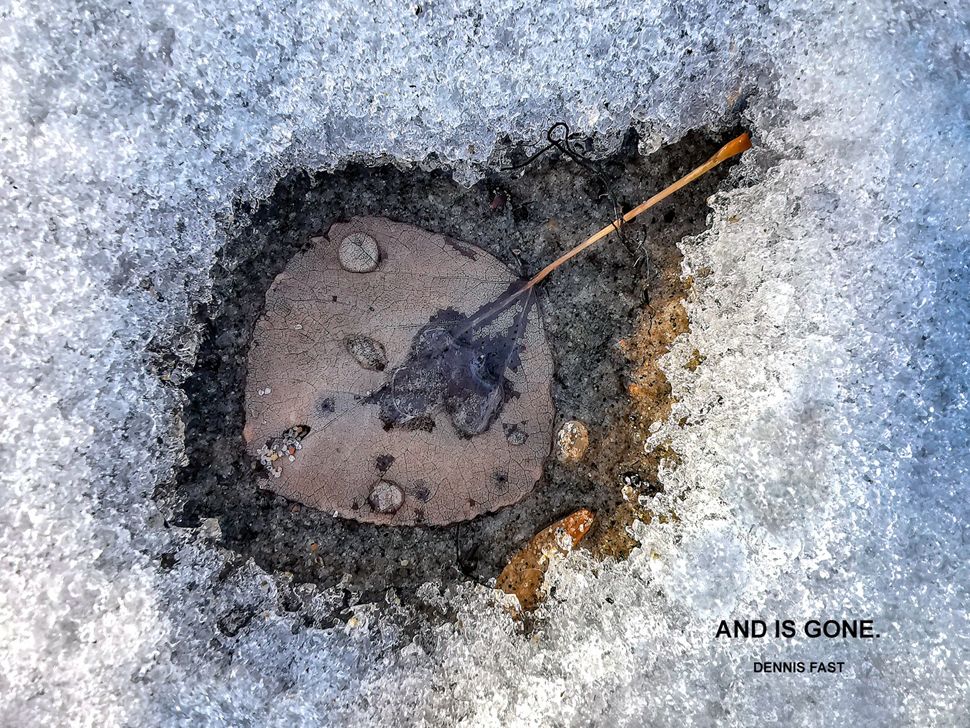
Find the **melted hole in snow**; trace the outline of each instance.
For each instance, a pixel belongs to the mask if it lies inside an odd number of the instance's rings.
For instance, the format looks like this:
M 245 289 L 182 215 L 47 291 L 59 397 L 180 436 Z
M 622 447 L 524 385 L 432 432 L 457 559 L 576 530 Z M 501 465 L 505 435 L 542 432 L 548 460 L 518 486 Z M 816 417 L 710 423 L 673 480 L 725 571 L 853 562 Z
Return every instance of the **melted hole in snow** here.
M 176 481 L 155 495 L 178 512 L 173 525 L 196 526 L 205 518 L 218 518 L 224 545 L 272 572 L 289 572 L 296 583 L 343 584 L 366 601 L 382 602 L 391 587 L 405 599 L 424 581 L 492 580 L 531 536 L 563 516 L 584 507 L 596 512 L 598 524 L 583 543 L 597 553 L 623 555 L 631 545 L 624 529 L 634 517 L 650 518 L 630 495 L 631 481 L 656 490 L 656 464 L 676 458 L 676 453 L 642 451 L 650 426 L 670 412 L 670 389 L 656 363 L 688 322 L 681 303 L 690 282 L 682 281 L 677 241 L 704 230 L 708 199 L 727 173 L 727 165 L 706 176 L 613 237 L 558 270 L 541 286 L 531 314 L 543 329 L 552 365 L 548 392 L 554 412 L 550 422 L 539 428 L 530 416 L 516 416 L 508 402 L 523 390 L 496 376 L 505 356 L 499 343 L 457 346 L 449 370 L 431 375 L 441 381 L 462 370 L 459 385 L 482 396 L 451 398 L 444 390 L 431 408 L 414 399 L 413 366 L 427 351 L 409 348 L 419 330 L 434 336 L 432 318 L 449 326 L 476 306 L 433 306 L 416 313 L 413 333 L 402 343 L 378 329 L 347 331 L 333 342 L 333 352 L 355 377 L 373 378 L 373 386 L 353 391 L 392 433 L 406 424 L 415 439 L 447 427 L 472 442 L 493 434 L 504 462 L 480 463 L 482 481 L 475 493 L 460 495 L 432 469 L 402 479 L 406 449 L 367 445 L 353 466 L 368 471 L 367 487 L 354 494 L 344 518 L 270 490 L 285 479 L 287 468 L 328 460 L 333 474 L 350 455 L 340 437 L 326 444 L 321 427 L 347 409 L 346 393 L 320 386 L 311 345 L 290 346 L 338 323 L 356 304 L 360 322 L 389 315 L 378 298 L 364 306 L 340 286 L 315 292 L 333 318 L 322 322 L 271 291 L 274 280 L 339 224 L 380 217 L 448 240 L 457 258 L 471 264 L 478 249 L 500 262 L 507 275 L 499 284 L 530 275 L 613 218 L 613 206 L 602 182 L 553 152 L 516 173 L 491 173 L 469 190 L 456 185 L 447 172 L 351 165 L 334 174 L 293 173 L 281 181 L 270 198 L 254 208 L 243 204 L 227 225 L 229 242 L 213 272 L 213 300 L 203 311 L 207 331 L 193 375 L 184 385 L 187 462 Z M 628 209 L 709 157 L 729 135 L 696 133 L 647 157 L 640 156 L 633 132 L 602 165 L 616 201 Z M 266 357 L 301 373 L 281 385 L 264 380 L 254 361 L 254 330 L 262 317 L 272 315 L 286 333 L 287 347 Z M 590 446 L 577 462 L 560 462 L 551 452 L 551 436 L 570 419 L 586 424 Z M 386 262 L 364 236 L 344 252 L 346 276 L 375 276 Z M 309 426 L 308 434 L 283 448 L 280 479 L 268 475 L 257 448 L 299 426 Z M 290 402 L 293 410 L 257 436 L 257 422 L 246 422 L 246 388 L 255 402 Z M 454 518 L 433 516 L 436 522 L 459 520 L 477 511 L 482 515 L 450 525 L 390 526 L 354 521 L 353 512 L 379 513 L 386 523 L 428 523 L 447 492 Z M 534 447 L 545 451 L 529 489 L 517 481 L 516 459 Z M 307 618 L 319 626 L 344 618 L 346 611 L 337 605 L 332 614 Z M 340 485 L 321 470 L 317 486 L 325 491 Z M 526 158 L 525 148 L 508 151 L 512 161 Z

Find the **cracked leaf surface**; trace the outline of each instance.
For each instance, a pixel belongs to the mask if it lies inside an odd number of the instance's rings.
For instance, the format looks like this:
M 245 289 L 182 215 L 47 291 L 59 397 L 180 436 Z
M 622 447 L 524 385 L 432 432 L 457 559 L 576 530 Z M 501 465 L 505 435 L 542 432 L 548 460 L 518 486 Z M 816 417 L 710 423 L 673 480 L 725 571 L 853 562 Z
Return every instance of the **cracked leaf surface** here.
M 379 218 L 356 218 L 336 225 L 309 250 L 295 257 L 267 291 L 265 312 L 256 325 L 248 362 L 245 438 L 254 457 L 267 442 L 298 424 L 311 428 L 294 457 L 276 460 L 280 475 L 269 479 L 268 488 L 290 499 L 355 520 L 394 525 L 440 525 L 463 520 L 512 504 L 529 492 L 539 478 L 551 445 L 553 410 L 550 387 L 554 367 L 536 306 L 520 308 L 522 328 L 512 363 L 504 372 L 504 401 L 488 427 L 478 435 L 460 434 L 445 407 L 437 406 L 413 426 L 388 426 L 375 393 L 385 391 L 407 359 L 416 335 L 433 320 L 469 316 L 499 298 L 517 278 L 500 262 L 479 248 L 407 225 Z M 356 273 L 343 270 L 338 259 L 339 244 L 348 234 L 363 232 L 377 240 L 382 261 L 373 273 Z M 347 348 L 348 337 L 366 337 L 382 345 L 388 363 L 383 371 L 365 368 Z M 403 504 L 393 513 L 377 512 L 370 497 L 380 482 L 396 484 L 404 493 Z

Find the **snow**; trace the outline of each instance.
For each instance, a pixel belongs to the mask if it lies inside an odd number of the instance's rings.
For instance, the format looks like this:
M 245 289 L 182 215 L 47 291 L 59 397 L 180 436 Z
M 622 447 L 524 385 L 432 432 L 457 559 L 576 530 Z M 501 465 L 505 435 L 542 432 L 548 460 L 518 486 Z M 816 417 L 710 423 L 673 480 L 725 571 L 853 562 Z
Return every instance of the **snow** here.
M 961 3 L 590 3 L 440 2 L 362 6 L 352 2 L 255 4 L 13 2 L 0 13 L 0 120 L 2 259 L 0 547 L 0 724 L 373 725 L 382 720 L 434 725 L 958 725 L 970 709 L 969 499 L 968 288 L 970 12 Z M 556 596 L 543 606 L 539 634 L 522 638 L 491 591 L 474 586 L 422 592 L 459 612 L 457 624 L 419 627 L 413 639 L 377 608 L 361 608 L 353 627 L 300 631 L 276 604 L 274 579 L 251 564 L 223 585 L 215 578 L 229 557 L 201 534 L 167 528 L 150 494 L 180 460 L 179 397 L 153 374 L 144 347 L 153 339 L 176 344 L 190 365 L 198 336 L 190 311 L 207 296 L 207 271 L 222 241 L 220 224 L 239 195 L 260 199 L 289 168 L 331 169 L 350 159 L 394 158 L 453 166 L 464 181 L 474 180 L 500 137 L 533 140 L 556 119 L 608 143 L 634 122 L 650 150 L 696 127 L 719 127 L 741 101 L 755 144 L 716 199 L 710 232 L 684 243 L 685 272 L 695 274 L 690 331 L 672 350 L 667 367 L 680 403 L 655 439 L 670 437 L 688 465 L 668 473 L 656 509 L 676 509 L 680 523 L 640 528 L 641 546 L 626 563 L 598 564 L 577 553 L 555 571 Z M 712 639 L 718 618 L 874 618 L 880 640 L 731 642 Z M 846 659 L 846 676 L 749 674 L 753 659 L 791 659 Z M 250 610 L 252 619 L 233 638 L 216 631 L 217 617 L 236 607 Z M 694 375 L 682 368 L 695 348 L 708 357 Z M 310 589 L 308 603 L 326 604 L 335 594 Z M 158 553 L 178 556 L 172 570 L 157 568 Z

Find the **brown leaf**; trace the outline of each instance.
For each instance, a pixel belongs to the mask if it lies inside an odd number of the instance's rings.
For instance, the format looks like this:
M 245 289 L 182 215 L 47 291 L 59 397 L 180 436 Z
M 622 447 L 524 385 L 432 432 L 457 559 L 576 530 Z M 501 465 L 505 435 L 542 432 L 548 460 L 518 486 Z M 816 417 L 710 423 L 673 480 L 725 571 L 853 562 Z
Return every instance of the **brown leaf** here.
M 394 525 L 445 524 L 468 519 L 519 501 L 535 485 L 551 446 L 553 409 L 551 398 L 552 359 L 536 307 L 519 304 L 464 336 L 470 343 L 438 349 L 440 336 L 457 337 L 463 321 L 501 297 L 516 279 L 504 265 L 480 248 L 382 218 L 357 218 L 334 226 L 312 249 L 295 257 L 267 291 L 265 313 L 257 323 L 248 362 L 246 401 L 246 439 L 253 456 L 297 426 L 310 427 L 294 453 L 271 461 L 281 473 L 266 486 L 287 498 L 355 520 Z M 381 261 L 373 272 L 351 272 L 341 267 L 337 249 L 346 236 L 361 232 L 377 241 Z M 509 352 L 501 348 L 513 338 L 517 346 Z
M 523 611 L 530 611 L 536 608 L 541 600 L 541 589 L 545 575 L 552 561 L 569 553 L 585 538 L 592 528 L 595 518 L 593 511 L 583 508 L 559 520 L 536 534 L 525 547 L 514 555 L 497 579 L 496 588 L 516 596 Z

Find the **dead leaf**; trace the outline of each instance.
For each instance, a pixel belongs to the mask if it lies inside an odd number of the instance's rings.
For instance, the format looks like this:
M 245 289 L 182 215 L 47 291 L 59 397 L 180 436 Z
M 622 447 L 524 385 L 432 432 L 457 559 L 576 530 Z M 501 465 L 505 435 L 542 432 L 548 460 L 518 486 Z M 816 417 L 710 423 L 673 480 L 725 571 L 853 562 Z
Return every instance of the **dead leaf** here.
M 310 428 L 294 455 L 274 461 L 280 477 L 269 479 L 268 488 L 300 503 L 360 521 L 399 525 L 439 525 L 468 519 L 516 502 L 534 487 L 551 446 L 553 410 L 551 396 L 552 360 L 536 307 L 522 305 L 486 320 L 470 334 L 460 325 L 505 294 L 517 279 L 501 262 L 477 247 L 382 218 L 357 218 L 334 226 L 312 249 L 295 257 L 267 291 L 265 313 L 257 323 L 248 362 L 246 430 L 252 455 L 297 425 Z M 381 261 L 373 272 L 349 272 L 339 265 L 338 248 L 343 238 L 361 232 L 377 241 Z M 503 349 L 511 330 L 516 337 L 514 351 Z

